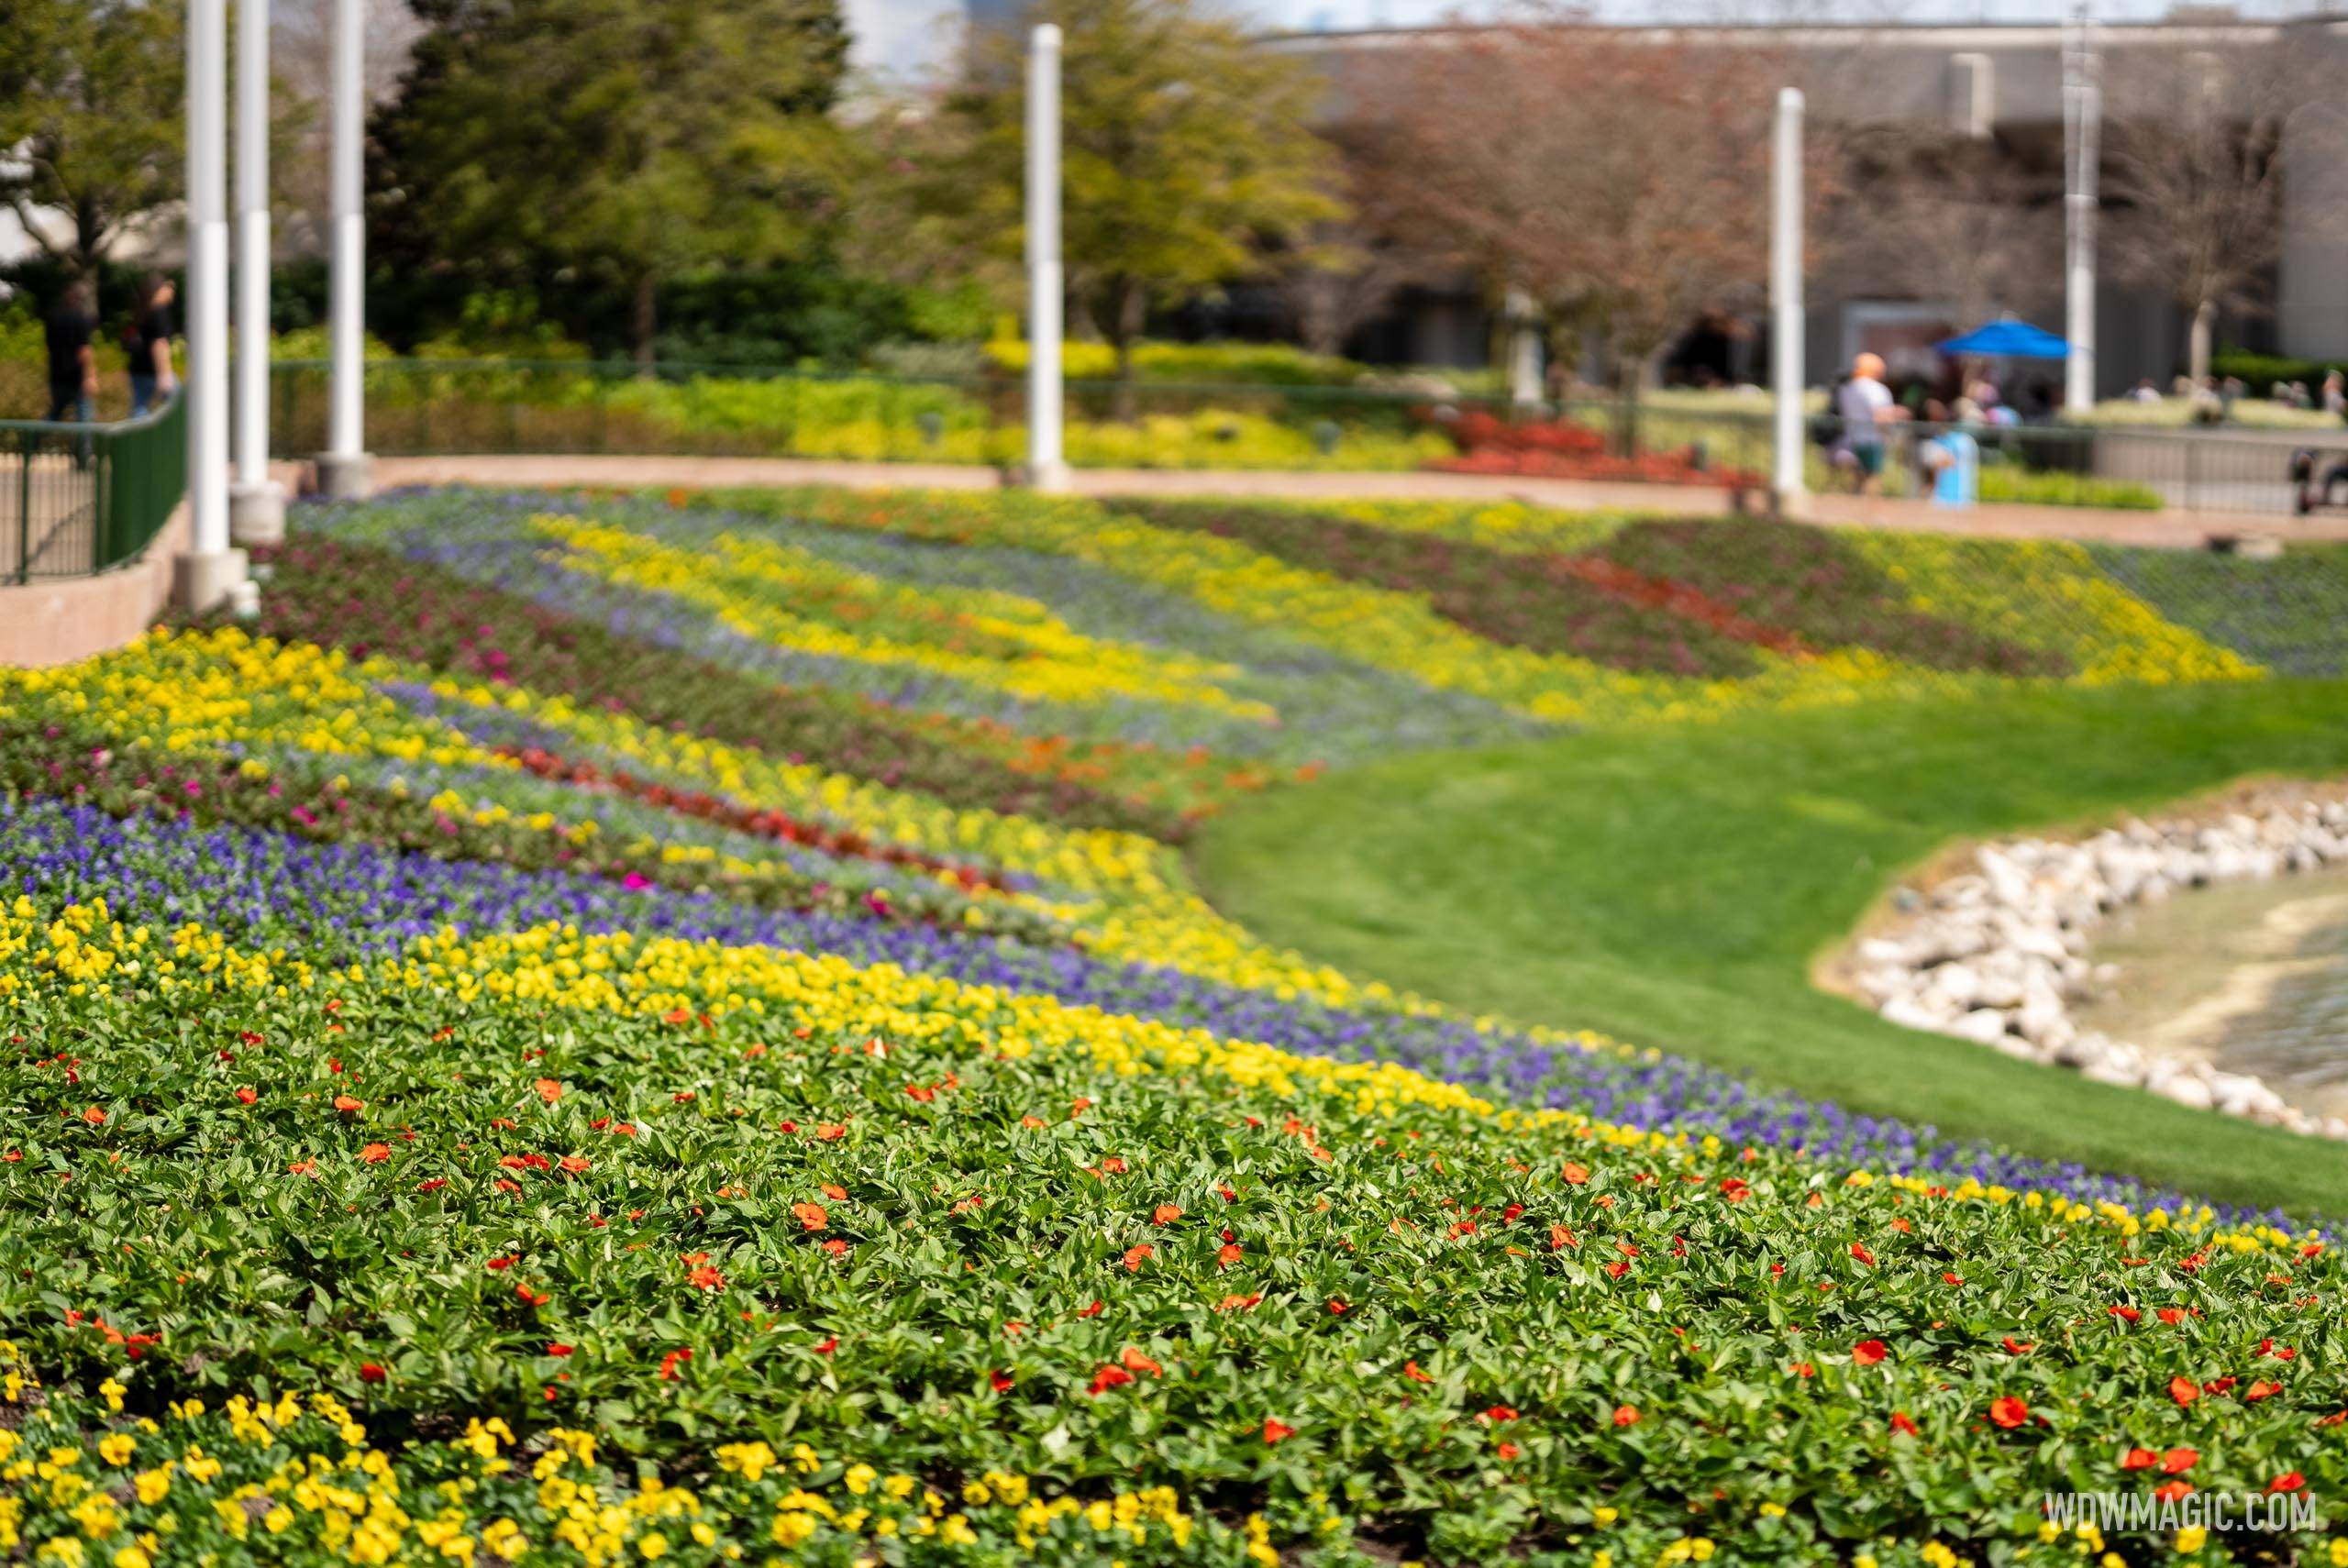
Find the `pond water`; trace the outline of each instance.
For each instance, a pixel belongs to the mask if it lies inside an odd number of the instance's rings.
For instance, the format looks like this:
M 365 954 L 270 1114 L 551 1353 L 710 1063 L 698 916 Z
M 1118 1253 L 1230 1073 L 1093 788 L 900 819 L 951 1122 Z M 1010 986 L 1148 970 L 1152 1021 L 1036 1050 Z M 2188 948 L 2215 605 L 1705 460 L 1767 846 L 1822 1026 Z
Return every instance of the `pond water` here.
M 2163 902 L 2134 907 L 2111 918 L 2099 933 L 2090 956 L 2121 971 L 2099 997 L 2073 1007 L 2076 1022 L 2159 1054 L 2206 1059 L 2222 1070 L 2256 1076 L 2293 1105 L 2315 1114 L 2348 1116 L 2348 867 L 2265 880 L 2239 882 L 2180 893 Z

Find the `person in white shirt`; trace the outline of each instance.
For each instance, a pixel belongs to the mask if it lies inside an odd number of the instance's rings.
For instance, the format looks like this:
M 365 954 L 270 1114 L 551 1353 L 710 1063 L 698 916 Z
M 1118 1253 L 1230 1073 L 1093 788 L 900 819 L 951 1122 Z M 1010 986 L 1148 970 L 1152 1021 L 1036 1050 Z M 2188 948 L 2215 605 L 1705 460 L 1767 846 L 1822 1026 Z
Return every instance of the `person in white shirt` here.
M 1861 353 L 1854 359 L 1851 376 L 1837 392 L 1836 409 L 1843 425 L 1843 445 L 1853 459 L 1855 491 L 1874 494 L 1879 488 L 1885 459 L 1886 426 L 1905 416 L 1906 411 L 1898 406 L 1883 381 L 1885 362 L 1874 353 Z

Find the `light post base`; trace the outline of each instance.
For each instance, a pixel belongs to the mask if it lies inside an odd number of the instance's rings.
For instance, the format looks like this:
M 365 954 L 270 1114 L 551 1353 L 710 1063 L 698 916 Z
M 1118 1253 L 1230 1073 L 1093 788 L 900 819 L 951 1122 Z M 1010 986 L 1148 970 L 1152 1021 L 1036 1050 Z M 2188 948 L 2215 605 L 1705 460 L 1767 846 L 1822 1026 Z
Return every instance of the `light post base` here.
M 257 484 L 232 484 L 229 494 L 229 524 L 231 542 L 238 547 L 272 546 L 281 542 L 284 535 L 284 491 L 276 481 L 266 480 Z
M 372 495 L 371 454 L 362 453 L 321 453 L 315 458 L 316 489 L 319 496 L 329 502 L 365 501 Z
M 1024 469 L 1024 477 L 1025 488 L 1046 494 L 1065 494 L 1070 490 L 1070 469 L 1063 460 L 1043 463 L 1031 463 Z
M 183 554 L 174 559 L 172 598 L 175 606 L 193 614 L 206 614 L 225 609 L 239 616 L 249 616 L 258 611 L 258 587 L 249 577 L 247 554 L 240 549 L 232 548 L 215 552 Z
M 1798 518 L 1810 496 L 1805 485 L 1773 487 L 1768 492 L 1768 501 L 1772 516 L 1780 520 Z

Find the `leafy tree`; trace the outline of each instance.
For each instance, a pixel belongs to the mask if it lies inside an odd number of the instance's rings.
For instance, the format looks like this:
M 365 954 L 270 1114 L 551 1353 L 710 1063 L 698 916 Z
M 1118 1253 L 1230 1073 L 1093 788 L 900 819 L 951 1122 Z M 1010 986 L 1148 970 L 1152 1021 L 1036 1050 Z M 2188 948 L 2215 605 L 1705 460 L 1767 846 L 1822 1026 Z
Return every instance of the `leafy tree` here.
M 0 11 L 0 145 L 9 155 L 0 166 L 0 200 L 13 207 L 36 244 L 78 276 L 91 276 L 132 225 L 180 199 L 183 176 L 183 6 L 178 0 L 10 0 Z M 41 209 L 64 215 L 69 230 L 56 235 Z
M 714 263 L 777 261 L 808 248 L 832 210 L 836 138 L 828 117 L 844 66 L 846 35 L 836 0 L 415 0 L 421 32 L 398 96 L 375 116 L 377 204 L 395 252 L 422 253 L 434 264 L 535 277 L 557 270 L 623 284 L 630 298 L 628 338 L 640 363 L 652 361 L 660 280 Z
M 1364 66 L 1350 96 L 1370 111 L 1355 134 L 1365 156 L 1415 195 L 1409 207 L 1423 243 L 1453 255 L 1482 280 L 1493 300 L 1521 289 L 1538 302 L 1563 347 L 1594 329 L 1627 406 L 1665 350 L 1702 315 L 1758 298 L 1765 273 L 1770 105 L 1774 83 L 1784 78 L 1760 55 L 1723 43 L 1591 24 L 1574 12 L 1536 9 L 1459 36 L 1452 48 L 1391 51 Z
M 1063 257 L 1071 294 L 1114 348 L 1121 416 L 1131 416 L 1132 350 L 1153 303 L 1168 303 L 1254 271 L 1262 247 L 1343 211 L 1329 193 L 1329 150 L 1311 128 L 1318 81 L 1295 60 L 1254 45 L 1240 26 L 1193 0 L 1041 0 L 1027 19 L 1058 24 L 1062 29 Z M 932 168 L 930 209 L 956 212 L 1007 259 L 1024 245 L 1024 30 L 990 29 L 979 34 L 941 106 L 946 122 L 961 132 L 958 154 Z

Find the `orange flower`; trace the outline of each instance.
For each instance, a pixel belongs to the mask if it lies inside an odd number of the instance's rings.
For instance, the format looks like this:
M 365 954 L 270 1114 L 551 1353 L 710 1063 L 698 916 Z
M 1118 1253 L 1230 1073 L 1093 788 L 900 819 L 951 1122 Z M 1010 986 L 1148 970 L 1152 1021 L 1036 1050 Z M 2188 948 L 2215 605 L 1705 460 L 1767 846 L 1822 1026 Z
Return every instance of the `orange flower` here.
M 825 1197 L 836 1201 L 845 1201 L 848 1196 L 845 1188 L 835 1184 L 822 1184 L 819 1189 Z
M 258 1098 L 257 1090 L 249 1087 L 241 1087 L 235 1090 L 235 1098 L 243 1104 L 250 1105 L 256 1102 Z
M 1274 1445 L 1295 1434 L 1295 1430 L 1276 1419 L 1267 1417 L 1262 1430 L 1263 1441 L 1268 1446 Z
M 1497 1445 L 1497 1454 L 1503 1461 L 1512 1460 L 1518 1456 L 1520 1450 L 1514 1442 L 1505 1441 Z
M 1883 1342 L 1876 1339 L 1869 1339 L 1859 1342 L 1854 1346 L 1852 1354 L 1855 1364 L 1864 1366 L 1876 1364 L 1886 1359 L 1888 1351 Z
M 1551 1251 L 1578 1246 L 1578 1239 L 1568 1228 L 1561 1224 L 1553 1224 L 1549 1229 L 1549 1239 Z
M 2197 1451 L 2188 1447 L 2179 1447 L 2169 1450 L 2161 1457 L 2160 1465 L 2165 1474 L 2180 1474 L 2188 1470 L 2196 1463 L 2200 1456 Z
M 362 1109 L 364 1102 L 357 1098 L 348 1095 L 338 1095 L 332 1102 L 334 1110 L 347 1114 L 354 1113 Z
M 844 1137 L 847 1131 L 845 1125 L 837 1123 L 823 1124 L 816 1129 L 815 1135 L 818 1140 L 826 1142 L 836 1141 Z
M 1126 1370 L 1135 1373 L 1144 1373 L 1155 1376 L 1162 1374 L 1162 1366 L 1135 1347 L 1128 1346 L 1122 1352 L 1121 1364 Z
M 1435 1381 L 1432 1376 L 1422 1370 L 1414 1360 L 1406 1361 L 1403 1375 L 1410 1380 L 1422 1383 L 1432 1383 Z
M 1641 1413 L 1636 1407 L 1627 1404 L 1617 1406 L 1611 1416 L 1612 1424 L 1617 1427 L 1627 1427 L 1637 1423 L 1641 1419 Z
M 2121 1462 L 2121 1468 L 2127 1471 L 2148 1469 L 2158 1463 L 2160 1456 L 2148 1449 L 2137 1447 L 2127 1450 Z
M 559 1100 L 563 1092 L 561 1083 L 551 1078 L 540 1077 L 534 1082 L 537 1092 L 545 1103 L 551 1105 Z
M 1891 1430 L 1896 1434 L 1913 1436 L 1920 1436 L 1920 1430 L 1915 1422 L 1904 1412 L 1895 1411 L 1890 1420 Z
M 817 1231 L 825 1228 L 828 1221 L 827 1212 L 822 1206 L 809 1201 L 803 1201 L 792 1205 L 791 1212 L 800 1220 L 805 1231 Z
M 2173 1378 L 2168 1386 L 2168 1390 L 2175 1402 L 2181 1407 L 2189 1405 L 2198 1398 L 2200 1390 L 2192 1380 L 2180 1375 Z
M 1179 1220 L 1185 1211 L 1177 1205 L 1169 1203 L 1157 1206 L 1153 1214 L 1153 1221 L 1159 1225 L 1168 1225 Z
M 1226 1243 L 1219 1249 L 1217 1259 L 1219 1267 L 1224 1267 L 1240 1261 L 1243 1255 L 1243 1248 L 1235 1243 Z
M 103 1125 L 106 1119 L 105 1113 L 100 1107 L 93 1106 L 82 1112 L 82 1119 L 88 1124 L 94 1126 Z
M 1096 1397 L 1110 1388 L 1132 1383 L 1134 1379 L 1133 1374 L 1119 1366 L 1107 1365 L 1097 1371 L 1088 1390 L 1090 1395 Z
M 371 1164 L 378 1164 L 389 1160 L 393 1152 L 387 1144 L 381 1143 L 370 1143 L 361 1149 L 359 1157 L 364 1162 Z
M 1589 1180 L 1589 1172 L 1585 1167 L 1574 1162 L 1569 1161 L 1565 1164 L 1563 1171 L 1563 1178 L 1568 1185 L 1583 1185 Z
M 585 1171 L 590 1168 L 591 1163 L 586 1157 L 575 1155 L 566 1155 L 559 1162 L 559 1168 L 566 1173 L 578 1174 Z
M 1990 1416 L 1993 1422 L 2001 1428 L 2011 1429 L 2019 1427 L 2028 1419 L 2029 1408 L 2025 1402 L 2018 1397 L 2009 1396 L 2000 1397 L 1993 1401 L 1990 1408 Z
M 2176 1502 L 2192 1494 L 2194 1489 L 2189 1484 L 2180 1480 L 2173 1480 L 2157 1488 L 2153 1494 L 2155 1499 L 2164 1502 Z
M 697 1287 L 712 1290 L 722 1288 L 725 1283 L 721 1271 L 713 1264 L 700 1264 L 690 1268 L 687 1278 L 690 1284 Z
M 1863 1264 L 1870 1266 L 1874 1265 L 1876 1259 L 1870 1251 L 1862 1244 L 1853 1243 L 1849 1249 L 1850 1256 Z
M 1219 1311 L 1225 1311 L 1251 1309 L 1261 1302 L 1261 1294 L 1242 1295 L 1233 1294 L 1224 1297 L 1215 1309 Z
M 1154 1255 L 1154 1247 L 1146 1242 L 1130 1247 L 1124 1254 L 1124 1263 L 1129 1271 L 1137 1272 L 1145 1261 Z

